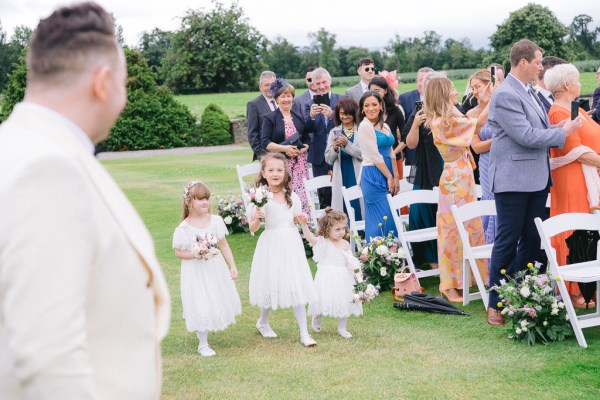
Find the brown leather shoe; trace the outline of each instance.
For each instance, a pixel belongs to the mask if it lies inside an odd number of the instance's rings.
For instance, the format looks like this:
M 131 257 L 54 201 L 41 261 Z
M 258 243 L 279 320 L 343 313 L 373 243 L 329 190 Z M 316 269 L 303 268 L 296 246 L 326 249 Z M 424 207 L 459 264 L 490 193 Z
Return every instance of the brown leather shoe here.
M 505 321 L 503 316 L 499 310 L 494 309 L 490 307 L 490 308 L 487 309 L 487 322 L 489 325 L 496 326 L 501 326 L 505 324 Z

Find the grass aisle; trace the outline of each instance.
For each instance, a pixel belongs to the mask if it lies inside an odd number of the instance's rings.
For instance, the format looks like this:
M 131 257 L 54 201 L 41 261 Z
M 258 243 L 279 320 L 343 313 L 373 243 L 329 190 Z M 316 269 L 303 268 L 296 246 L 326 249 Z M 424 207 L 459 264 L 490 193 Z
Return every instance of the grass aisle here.
M 246 149 L 232 152 L 109 160 L 102 162 L 124 190 L 142 216 L 155 241 L 157 253 L 166 275 L 172 296 L 173 312 L 170 333 L 163 343 L 164 365 L 163 399 L 170 399 L 297 399 L 511 399 L 541 398 L 556 399 L 599 399 L 600 392 L 600 327 L 584 330 L 589 347 L 581 350 L 574 338 L 562 343 L 530 348 L 507 339 L 504 329 L 487 326 L 481 301 L 472 302 L 466 309 L 470 317 L 449 316 L 393 310 L 390 292 L 385 293 L 364 310 L 364 317 L 349 319 L 348 329 L 355 336 L 347 341 L 336 334 L 336 320 L 324 319 L 322 333 L 312 335 L 318 343 L 317 348 L 307 349 L 300 346 L 298 330 L 291 309 L 272 312 L 272 327 L 280 336 L 273 340 L 262 339 L 254 327 L 260 310 L 249 305 L 248 296 L 249 271 L 257 236 L 237 234 L 228 237 L 240 274 L 236 284 L 242 300 L 243 312 L 237 323 L 225 331 L 209 334 L 209 341 L 217 353 L 216 357 L 205 359 L 196 354 L 197 340 L 194 333 L 187 333 L 182 317 L 179 286 L 179 264 L 171 248 L 172 233 L 180 218 L 182 187 L 191 179 L 202 179 L 215 194 L 238 193 L 235 165 L 249 162 L 252 153 Z M 427 292 L 437 293 L 437 278 L 424 279 Z

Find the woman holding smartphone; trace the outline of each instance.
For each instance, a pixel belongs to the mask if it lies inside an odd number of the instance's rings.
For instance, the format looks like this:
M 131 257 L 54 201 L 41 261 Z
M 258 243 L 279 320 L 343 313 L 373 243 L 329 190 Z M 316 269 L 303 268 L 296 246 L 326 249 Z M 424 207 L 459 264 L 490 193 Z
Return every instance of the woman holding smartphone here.
M 361 120 L 358 130 L 358 139 L 360 143 L 363 160 L 360 180 L 365 206 L 365 234 L 367 242 L 372 238 L 379 236 L 386 236 L 390 230 L 395 229 L 391 220 L 392 215 L 387 199 L 387 194 L 397 195 L 399 187 L 398 172 L 393 149 L 394 137 L 389 128 L 384 122 L 383 118 L 384 112 L 384 103 L 379 93 L 372 91 L 366 91 L 360 99 L 359 108 L 361 112 Z
M 304 122 L 303 116 L 292 107 L 295 91 L 294 87 L 279 77 L 271 85 L 270 89 L 279 108 L 263 116 L 261 132 L 261 146 L 268 152 L 275 152 L 284 153 L 288 158 L 288 164 L 291 177 L 292 189 L 299 197 L 301 201 L 303 212 L 310 216 L 310 211 L 304 187 L 304 179 L 308 179 L 307 156 L 309 137 Z
M 434 142 L 444 161 L 444 167 L 439 184 L 439 197 L 437 217 L 438 245 L 438 255 L 440 275 L 440 292 L 452 302 L 461 302 L 463 297 L 462 276 L 462 244 L 451 209 L 451 205 L 459 206 L 476 201 L 475 184 L 473 173 L 474 163 L 469 147 L 473 137 L 481 128 L 485 122 L 478 119 L 465 117 L 455 106 L 457 93 L 451 81 L 443 76 L 430 77 L 425 87 L 424 108 L 426 123 L 432 131 Z M 474 246 L 485 244 L 485 240 L 481 218 L 475 218 L 465 225 Z M 491 98 L 489 85 L 479 93 L 479 108 L 484 109 Z M 482 278 L 487 283 L 488 277 L 487 260 L 479 260 L 477 264 Z
M 332 199 L 331 206 L 335 209 L 346 212 L 341 191 L 342 186 L 349 188 L 356 185 L 360 170 L 360 166 L 362 159 L 361 152 L 356 133 L 357 131 L 358 105 L 352 98 L 344 98 L 339 101 L 334 110 L 334 118 L 335 128 L 330 131 L 328 135 L 325 153 L 325 161 L 333 166 L 332 182 Z M 362 220 L 363 211 L 359 200 L 353 200 L 351 204 L 355 211 L 355 219 Z
M 598 172 L 600 168 L 600 126 L 575 102 L 576 109 L 583 120 L 581 127 L 567 138 L 564 145 L 561 149 L 555 148 L 550 149 L 553 185 L 550 189 L 551 199 L 550 216 L 573 212 L 589 212 L 592 207 L 598 206 L 599 201 Z M 544 79 L 546 86 L 553 94 L 555 101 L 549 111 L 548 118 L 552 124 L 556 124 L 568 118 L 572 118 L 571 109 L 573 102 L 580 94 L 581 85 L 579 81 L 579 72 L 573 64 L 562 64 L 554 67 L 546 72 Z M 569 251 L 565 241 L 572 232 L 567 232 L 552 237 L 552 245 L 556 250 L 557 260 L 560 265 L 564 265 Z M 580 294 L 577 284 L 567 285 L 575 307 L 584 307 L 584 301 Z

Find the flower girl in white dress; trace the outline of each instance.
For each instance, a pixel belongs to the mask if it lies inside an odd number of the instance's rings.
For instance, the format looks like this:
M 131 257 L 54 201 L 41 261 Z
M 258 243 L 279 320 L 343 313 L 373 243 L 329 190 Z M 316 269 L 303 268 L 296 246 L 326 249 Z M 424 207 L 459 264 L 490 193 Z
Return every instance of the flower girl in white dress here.
M 235 322 L 235 317 L 241 314 L 241 302 L 234 282 L 238 274 L 232 253 L 225 237 L 228 231 L 222 217 L 210 214 L 210 190 L 200 181 L 192 181 L 184 188 L 183 210 L 182 221 L 176 229 L 173 238 L 173 246 L 176 256 L 181 259 L 181 293 L 184 317 L 187 331 L 196 332 L 199 340 L 198 352 L 203 356 L 213 356 L 217 353 L 208 345 L 208 331 L 223 331 L 227 326 Z M 229 265 L 228 270 L 225 259 Z
M 261 308 L 261 314 L 256 326 L 262 336 L 268 338 L 278 337 L 270 327 L 269 318 L 270 309 L 292 308 L 300 330 L 300 341 L 306 348 L 317 345 L 308 332 L 306 312 L 306 304 L 315 299 L 315 293 L 313 281 L 300 234 L 295 224 L 297 217 L 302 215 L 300 198 L 291 190 L 290 176 L 285 156 L 280 153 L 268 153 L 261 158 L 261 170 L 256 182 L 257 185 L 267 185 L 272 193 L 272 198 L 261 208 L 256 208 L 251 212 L 250 227 L 251 232 L 258 230 L 262 218 L 265 222 L 265 229 L 258 240 L 251 266 L 249 290 L 250 303 Z
M 324 215 L 318 221 L 318 236 L 314 236 L 308 227 L 308 216 L 304 215 L 301 219 L 304 235 L 313 247 L 313 259 L 317 264 L 318 268 L 315 278 L 315 285 L 317 292 L 317 299 L 309 304 L 308 313 L 312 317 L 312 329 L 317 332 L 321 332 L 321 317 L 326 316 L 338 318 L 338 334 L 345 338 L 353 337 L 346 329 L 348 317 L 352 315 L 357 316 L 362 315 L 362 303 L 354 301 L 354 269 L 361 267 L 358 259 L 352 255 L 349 243 L 344 238 L 347 231 L 347 221 L 346 216 L 343 212 L 327 208 Z

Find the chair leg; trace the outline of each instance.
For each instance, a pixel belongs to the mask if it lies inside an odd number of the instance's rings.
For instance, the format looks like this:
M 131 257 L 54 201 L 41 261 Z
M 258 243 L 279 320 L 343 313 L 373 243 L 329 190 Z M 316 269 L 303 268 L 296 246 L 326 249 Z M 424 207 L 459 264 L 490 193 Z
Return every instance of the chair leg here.
M 557 281 L 560 292 L 562 294 L 562 300 L 565 305 L 566 310 L 569 317 L 570 322 L 579 345 L 584 348 L 587 348 L 587 343 L 584 337 L 582 330 L 579 326 L 577 316 L 572 302 L 569 295 L 565 284 L 563 280 Z
M 467 260 L 463 258 L 462 268 L 463 270 L 463 277 L 462 281 L 463 291 L 463 305 L 465 306 L 469 304 L 470 300 L 470 282 L 471 280 L 469 264 Z
M 482 278 L 475 258 L 470 256 L 469 261 L 470 268 L 472 271 L 473 275 L 475 278 L 476 284 L 478 288 L 480 297 L 481 297 L 485 310 L 487 310 L 489 301 L 489 295 L 487 291 Z

